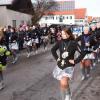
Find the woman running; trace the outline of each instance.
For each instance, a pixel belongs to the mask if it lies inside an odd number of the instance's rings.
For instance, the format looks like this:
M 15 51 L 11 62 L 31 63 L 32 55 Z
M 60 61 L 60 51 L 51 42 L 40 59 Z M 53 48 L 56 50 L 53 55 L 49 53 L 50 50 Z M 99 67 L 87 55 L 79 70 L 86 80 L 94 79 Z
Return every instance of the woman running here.
M 80 42 L 81 48 L 83 52 L 84 52 L 84 51 L 88 53 L 81 62 L 81 66 L 82 76 L 82 80 L 86 79 L 87 78 L 90 76 L 90 68 L 92 65 L 92 59 L 94 59 L 94 56 L 92 52 L 97 48 L 95 48 L 95 44 L 96 40 L 95 42 L 94 37 L 89 30 L 90 30 L 89 26 L 84 26 L 83 32 L 84 33 L 75 40 L 79 42 Z
M 72 78 L 75 64 L 81 61 L 84 57 L 86 53 L 85 52 L 81 52 L 80 50 L 78 45 L 74 39 L 74 37 L 70 29 L 63 29 L 61 32 L 62 39 L 60 40 L 62 41 L 57 42 L 53 47 L 51 50 L 53 56 L 57 62 L 57 66 L 54 70 L 53 73 L 54 78 L 55 78 L 60 81 L 61 96 L 62 100 L 71 100 L 71 95 L 69 85 L 69 80 Z M 74 58 L 76 50 L 77 51 L 79 51 L 80 53 L 80 54 L 77 59 Z M 57 50 L 59 50 L 60 54 L 61 55 L 58 55 Z
M 12 30 L 10 41 L 10 46 L 9 47 L 11 51 L 13 59 L 12 64 L 15 64 L 17 62 L 18 58 L 18 49 L 19 51 L 18 44 L 18 34 L 16 29 L 14 28 L 10 29 Z

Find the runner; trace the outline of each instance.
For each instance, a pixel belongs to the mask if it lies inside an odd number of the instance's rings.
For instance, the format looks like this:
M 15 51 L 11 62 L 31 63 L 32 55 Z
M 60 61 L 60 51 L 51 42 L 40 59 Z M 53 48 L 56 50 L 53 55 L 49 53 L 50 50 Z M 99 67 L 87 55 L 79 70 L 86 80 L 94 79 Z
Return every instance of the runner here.
M 33 41 L 32 38 L 31 32 L 30 32 L 28 27 L 26 27 L 25 37 L 24 38 L 24 42 L 26 46 L 27 54 L 28 59 L 29 58 L 31 54 Z
M 51 50 L 53 56 L 56 60 L 57 61 L 57 65 L 53 72 L 53 74 L 54 78 L 55 78 L 60 81 L 61 96 L 62 100 L 71 100 L 71 95 L 69 85 L 69 81 L 72 77 L 73 76 L 74 68 L 75 64 L 81 61 L 84 57 L 86 53 L 85 52 L 81 52 L 77 43 L 75 42 L 74 37 L 72 34 L 71 30 L 70 29 L 66 30 L 68 29 L 63 29 L 61 32 L 62 40 L 56 43 L 52 49 Z M 80 54 L 76 60 L 74 58 L 75 53 L 77 50 L 80 51 Z M 61 55 L 58 55 L 57 50 L 59 50 L 60 54 Z
M 18 44 L 18 33 L 17 33 L 15 28 L 10 29 L 13 30 L 11 32 L 11 36 L 10 40 L 9 47 L 11 51 L 13 58 L 12 64 L 15 64 L 17 62 L 18 58 L 18 49 L 19 51 Z
M 98 42 L 99 47 L 97 51 L 98 51 L 97 54 L 98 62 L 100 62 L 100 22 L 97 22 L 96 26 L 97 26 L 96 30 L 97 36 L 96 34 L 96 38 Z
M 90 23 L 90 32 L 93 36 L 94 35 L 95 40 L 97 41 L 95 34 L 97 34 L 96 31 L 96 24 L 92 23 L 91 25 Z M 92 68 L 95 68 L 97 61 L 97 48 L 94 52 L 93 50 L 94 59 L 92 59 Z
M 84 26 L 83 32 L 84 33 L 75 40 L 81 43 L 80 44 L 80 45 L 83 52 L 84 52 L 84 51 L 88 53 L 81 62 L 81 66 L 82 76 L 82 80 L 83 80 L 89 77 L 90 75 L 90 68 L 92 65 L 92 59 L 95 59 L 93 53 L 92 52 L 96 49 L 94 47 L 96 43 L 95 42 L 94 37 L 89 31 L 90 27 L 89 29 L 89 26 Z

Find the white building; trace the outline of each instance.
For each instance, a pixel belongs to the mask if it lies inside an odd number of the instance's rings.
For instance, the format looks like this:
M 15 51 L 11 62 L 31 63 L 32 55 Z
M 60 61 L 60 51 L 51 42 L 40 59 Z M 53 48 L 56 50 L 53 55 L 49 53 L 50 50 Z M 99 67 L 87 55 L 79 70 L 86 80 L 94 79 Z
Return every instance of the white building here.
M 75 24 L 75 16 L 73 15 L 62 15 L 58 14 L 60 15 L 44 15 L 39 22 L 39 24 L 45 24 L 49 25 L 54 24 L 62 24 L 65 25 L 63 24 L 71 25 Z
M 68 11 L 54 11 L 45 13 L 44 15 L 39 22 L 41 24 L 48 24 L 46 25 L 56 24 L 71 25 L 76 25 L 74 24 L 79 25 L 84 25 L 85 24 L 86 16 L 86 9 L 84 8 L 80 8 L 82 9 L 76 9 Z
M 75 9 L 75 0 L 61 0 L 63 1 L 59 0 L 61 1 L 56 1 L 56 4 L 58 4 L 51 8 L 47 13 L 46 11 L 44 15 L 39 22 L 41 24 L 48 24 L 46 25 L 55 24 L 61 24 L 72 25 L 76 24 L 79 25 L 83 25 L 85 22 L 86 13 L 86 9 L 85 8 Z

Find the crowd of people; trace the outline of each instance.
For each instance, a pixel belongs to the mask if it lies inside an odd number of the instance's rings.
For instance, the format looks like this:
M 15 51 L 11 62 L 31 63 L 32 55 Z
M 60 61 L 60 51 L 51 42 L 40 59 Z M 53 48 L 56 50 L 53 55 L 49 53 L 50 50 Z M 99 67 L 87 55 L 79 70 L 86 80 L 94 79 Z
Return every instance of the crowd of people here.
M 56 41 L 55 31 L 56 32 L 55 28 L 51 27 L 47 27 L 46 25 L 43 27 L 38 26 L 40 25 L 35 25 L 31 26 L 27 25 L 20 25 L 19 28 L 15 28 L 10 26 L 6 27 L 0 27 L 0 88 L 1 90 L 4 86 L 3 77 L 3 73 L 2 73 L 7 64 L 7 61 L 9 61 L 9 59 L 11 57 L 13 59 L 11 62 L 13 64 L 14 64 L 18 61 L 19 55 L 21 55 L 22 52 L 20 51 L 24 51 L 26 55 L 27 58 L 29 58 L 33 52 L 35 56 L 36 55 L 41 47 L 45 51 L 47 50 L 49 46 L 47 45 L 52 44 Z M 6 56 L 5 52 L 7 52 L 5 51 L 10 52 L 9 55 L 7 54 Z M 4 52 L 3 50 L 4 48 Z M 10 57 L 7 57 L 9 56 L 10 56 Z M 2 54 L 3 53 L 5 54 Z
M 45 50 L 48 48 L 48 44 L 55 44 L 52 48 L 51 50 L 52 54 L 55 59 L 57 63 L 57 65 L 53 72 L 53 77 L 60 81 L 61 94 L 62 100 L 71 100 L 71 94 L 69 86 L 69 81 L 72 77 L 73 75 L 75 63 L 76 64 L 80 62 L 80 63 L 82 75 L 82 80 L 84 80 L 90 77 L 91 75 L 91 69 L 94 69 L 97 63 L 100 62 L 100 22 L 99 22 L 95 24 L 93 23 L 90 25 L 85 25 L 83 29 L 83 31 L 80 36 L 74 36 L 72 32 L 72 27 L 70 28 L 58 26 L 54 27 L 45 25 L 44 27 L 40 27 L 39 25 L 27 26 L 29 25 L 22 25 L 18 27 L 20 28 L 14 28 L 10 26 L 2 28 L 0 28 L 0 90 L 4 88 L 3 73 L 3 71 L 7 64 L 7 60 L 8 56 L 12 56 L 14 58 L 13 59 L 12 63 L 14 64 L 17 62 L 18 58 L 18 52 L 20 55 L 20 51 L 25 49 L 26 51 L 26 56 L 29 58 L 33 50 L 36 55 L 38 53 L 38 49 L 40 49 L 42 45 L 44 50 Z M 58 55 L 57 50 L 59 50 L 60 51 L 60 55 Z M 77 54 L 77 58 L 75 58 L 76 56 Z
M 51 50 L 52 54 L 55 59 L 57 63 L 57 66 L 54 68 L 53 75 L 55 79 L 59 80 L 61 93 L 61 100 L 72 100 L 72 94 L 70 90 L 69 81 L 71 78 L 72 80 L 75 65 L 80 62 L 80 66 L 82 74 L 82 81 L 88 79 L 90 76 L 91 78 L 91 69 L 92 69 L 96 68 L 96 64 L 100 62 L 100 22 L 96 22 L 98 23 L 93 23 L 89 25 L 85 25 L 83 28 L 83 31 L 79 37 L 78 34 L 76 38 L 75 39 L 71 29 L 69 28 L 70 29 L 65 28 L 60 31 L 62 39 L 55 44 L 52 48 Z M 57 51 L 58 49 L 60 53 L 57 53 Z M 78 54 L 75 54 L 76 53 Z

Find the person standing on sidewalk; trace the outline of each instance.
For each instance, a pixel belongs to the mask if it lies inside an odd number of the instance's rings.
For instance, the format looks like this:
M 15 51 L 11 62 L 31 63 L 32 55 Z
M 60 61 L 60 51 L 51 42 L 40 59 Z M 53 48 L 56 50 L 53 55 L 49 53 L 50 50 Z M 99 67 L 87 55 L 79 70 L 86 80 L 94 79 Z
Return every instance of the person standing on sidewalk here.
M 0 90 L 4 88 L 3 75 L 3 71 L 6 67 L 7 62 L 6 61 L 7 56 L 11 55 L 10 54 L 10 53 L 7 49 L 6 44 L 4 40 L 3 30 L 1 28 L 0 31 Z
M 62 37 L 61 41 L 57 42 L 52 48 L 51 51 L 53 56 L 57 62 L 57 65 L 54 70 L 53 73 L 54 78 L 55 78 L 60 81 L 61 96 L 62 100 L 71 100 L 71 95 L 69 85 L 69 81 L 72 77 L 73 76 L 74 68 L 75 64 L 80 62 L 84 57 L 86 53 L 87 52 L 82 52 L 80 51 L 79 46 L 75 40 L 74 41 L 74 37 L 70 29 L 63 29 L 61 32 L 61 37 Z M 74 58 L 76 50 L 77 51 L 79 51 L 80 53 L 80 54 L 76 59 Z M 59 50 L 60 54 L 61 55 L 58 55 L 57 50 Z

